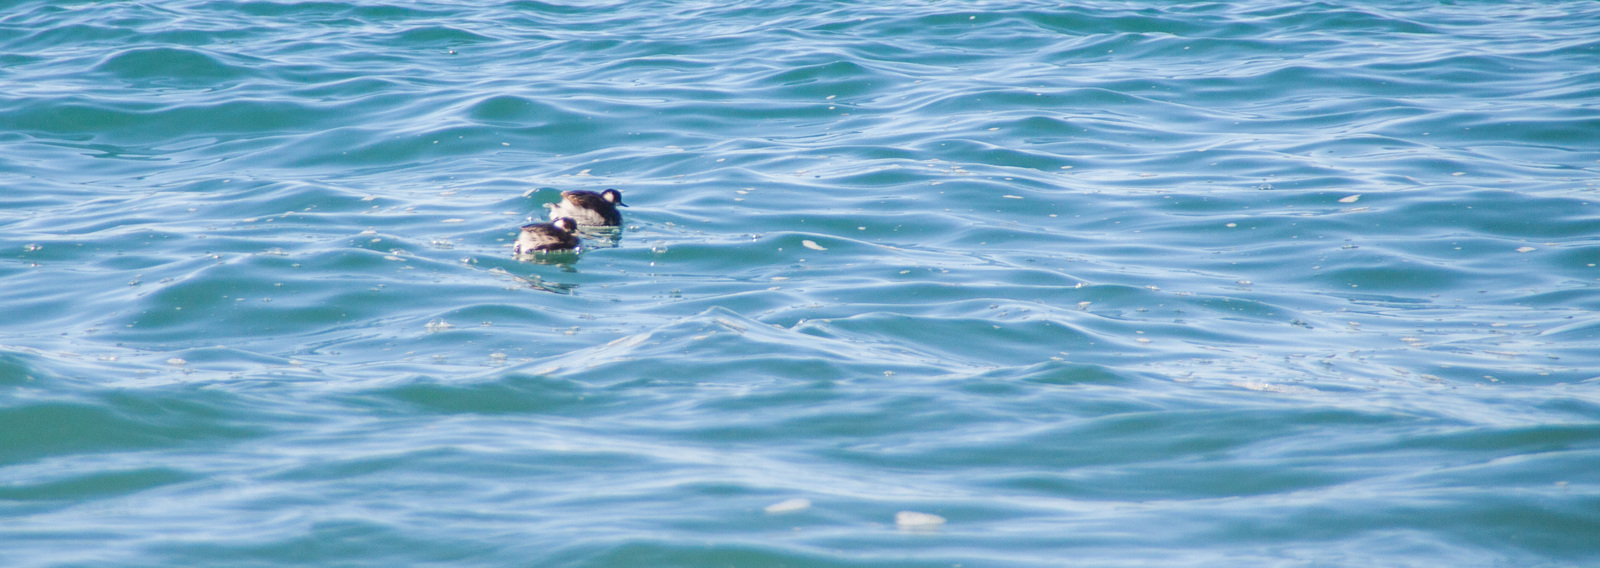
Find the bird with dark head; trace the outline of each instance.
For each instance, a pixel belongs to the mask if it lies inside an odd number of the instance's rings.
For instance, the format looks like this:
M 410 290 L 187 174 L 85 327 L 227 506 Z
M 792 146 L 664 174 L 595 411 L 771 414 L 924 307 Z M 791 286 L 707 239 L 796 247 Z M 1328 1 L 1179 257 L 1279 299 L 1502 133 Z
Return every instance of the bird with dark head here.
M 514 246 L 514 254 L 532 254 L 544 252 L 572 252 L 580 247 L 580 239 L 574 234 L 578 225 L 572 218 L 559 217 L 549 222 L 524 225 Z
M 626 207 L 618 190 L 614 189 L 607 189 L 599 193 L 583 190 L 562 191 L 560 202 L 544 205 L 551 210 L 549 217 L 553 220 L 563 217 L 573 219 L 580 225 L 609 226 L 620 226 L 623 219 L 617 207 Z

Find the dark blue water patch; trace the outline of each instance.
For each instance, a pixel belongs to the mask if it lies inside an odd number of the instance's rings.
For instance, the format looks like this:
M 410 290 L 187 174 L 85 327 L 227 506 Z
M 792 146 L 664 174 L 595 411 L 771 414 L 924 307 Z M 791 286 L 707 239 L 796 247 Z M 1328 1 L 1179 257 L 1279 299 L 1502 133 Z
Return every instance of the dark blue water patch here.
M 1247 467 L 1222 465 L 1119 467 L 1106 471 L 1020 474 L 989 481 L 997 489 L 1028 492 L 1046 496 L 1079 499 L 1103 499 L 1110 500 L 1170 498 L 1172 490 L 1188 495 L 1216 498 L 1259 496 L 1316 490 L 1338 485 L 1351 479 L 1349 474 L 1338 474 L 1320 463 L 1300 466 L 1284 465 Z
M 170 85 L 201 85 L 243 80 L 254 75 L 248 66 L 226 64 L 217 56 L 193 49 L 171 48 L 147 48 L 126 50 L 107 57 L 94 67 L 95 71 L 110 74 L 120 79 L 134 82 L 143 86 Z
M 803 383 L 790 385 L 772 385 L 755 391 L 741 392 L 734 396 L 711 398 L 699 402 L 696 406 L 707 411 L 738 413 L 746 420 L 755 422 L 775 409 L 786 408 L 797 410 L 818 408 L 837 403 L 850 404 L 848 390 L 842 382 L 820 375 L 813 375 L 814 379 Z M 739 439 L 756 439 L 780 435 L 776 430 L 763 428 L 764 433 L 739 434 Z
M 761 78 L 758 82 L 777 88 L 778 92 L 772 94 L 790 98 L 825 102 L 830 96 L 847 97 L 862 96 L 881 89 L 883 85 L 875 85 L 872 79 L 880 78 L 878 71 L 860 63 L 836 60 L 811 62 L 796 61 Z M 814 60 L 819 56 L 809 56 L 805 59 Z
M 787 547 L 763 546 L 747 543 L 731 543 L 692 547 L 668 539 L 614 539 L 597 538 L 578 544 L 567 544 L 558 549 L 552 561 L 575 568 L 629 565 L 645 565 L 667 567 L 688 567 L 714 565 L 811 566 L 822 568 L 846 567 L 943 568 L 950 564 L 943 559 L 932 560 L 872 558 L 864 559 L 824 550 L 797 551 Z
M 447 384 L 434 381 L 420 381 L 370 393 L 375 398 L 386 399 L 433 412 L 449 414 L 462 413 L 485 414 L 555 415 L 592 414 L 600 408 L 615 405 L 618 401 L 616 393 L 588 388 L 583 384 L 570 380 L 518 373 L 510 373 L 491 382 L 475 384 Z M 411 411 L 401 411 L 402 416 Z
M 68 98 L 0 114 L 0 125 L 45 138 L 59 138 L 91 133 L 97 141 L 122 144 L 164 144 L 176 139 L 201 136 L 226 136 L 261 130 L 288 132 L 302 131 L 336 115 L 336 110 L 292 102 L 254 101 L 234 101 L 215 104 L 174 107 L 146 102 L 110 105 Z
M 353 516 L 334 516 L 321 520 L 305 522 L 291 530 L 280 530 L 227 539 L 168 543 L 152 546 L 149 552 L 158 554 L 162 561 L 199 562 L 214 558 L 228 558 L 242 567 L 273 566 L 296 563 L 333 561 L 349 563 L 354 566 L 380 566 L 391 563 L 422 562 L 455 562 L 484 557 L 487 544 L 470 540 L 445 539 L 402 525 L 365 519 Z
M 1554 309 L 1567 308 L 1588 312 L 1600 309 L 1600 286 L 1593 278 L 1585 281 L 1567 281 L 1561 287 L 1568 289 L 1530 294 L 1518 298 L 1517 304 L 1540 308 Z M 1584 255 L 1585 259 L 1594 260 L 1596 255 L 1592 253 Z M 1592 270 L 1583 270 L 1584 273 Z
M 12 387 L 22 386 L 34 381 L 37 372 L 25 359 L 14 354 L 8 353 L 0 357 L 0 384 Z
M 869 462 L 896 470 L 965 469 L 961 464 L 985 463 L 994 471 L 1065 473 L 1082 481 L 1058 488 L 1080 491 L 1069 497 L 1123 499 L 1172 498 L 1190 491 L 1173 486 L 1171 477 L 1135 475 L 1136 471 L 1147 468 L 1190 469 L 1229 455 L 1250 453 L 1252 446 L 1280 439 L 1330 419 L 1327 415 L 1294 411 L 1231 412 L 1220 414 L 1209 411 L 1172 409 L 1161 411 L 1128 413 L 1018 426 L 982 445 L 913 442 L 881 451 L 849 450 L 828 452 L 835 459 Z M 1285 477 L 1284 491 L 1334 484 L 1337 476 L 1317 475 L 1317 467 L 1308 465 Z M 1335 421 L 1369 425 L 1393 424 L 1396 419 L 1379 415 L 1339 413 Z M 1076 442 L 1086 438 L 1120 440 L 1109 447 L 1086 447 Z M 1226 484 L 1233 474 L 1220 474 L 1221 478 L 1201 482 Z
M 384 168 L 398 160 L 426 162 L 450 161 L 460 156 L 501 149 L 512 144 L 521 152 L 531 150 L 545 152 L 588 152 L 606 147 L 615 139 L 623 137 L 622 122 L 586 114 L 568 113 L 530 124 L 459 127 L 416 133 L 373 135 L 369 132 L 351 131 L 343 137 L 351 143 L 336 154 L 320 146 L 304 160 L 292 161 L 291 165 L 327 167 L 332 164 L 346 164 Z
M 33 501 L 75 502 L 87 500 L 112 498 L 188 481 L 196 478 L 195 474 L 168 468 L 146 468 L 127 470 L 98 472 L 65 479 L 55 479 L 48 482 L 31 484 L 15 484 L 0 488 L 0 500 L 28 502 Z
M 1290 33 L 1326 29 L 1336 29 L 1348 33 L 1362 35 L 1414 34 L 1420 36 L 1437 35 L 1445 32 L 1437 27 L 1418 22 L 1392 11 L 1381 11 L 1377 9 L 1364 10 L 1327 3 L 1320 3 L 1307 10 L 1286 10 L 1278 8 L 1248 10 L 1242 13 L 1251 17 L 1262 18 L 1273 26 Z
M 804 333 L 821 326 L 817 331 L 832 330 L 859 337 L 904 337 L 905 344 L 923 352 L 937 353 L 940 359 L 978 364 L 1013 365 L 1034 363 L 1063 351 L 1074 351 L 1108 344 L 1106 340 L 1086 335 L 1075 329 L 1045 321 L 1018 322 L 1002 326 L 981 318 L 929 318 L 887 313 L 877 313 L 848 318 L 831 319 L 819 324 L 799 327 Z
M 1454 146 L 1493 141 L 1497 143 L 1517 143 L 1540 147 L 1559 147 L 1582 151 L 1589 132 L 1600 126 L 1600 112 L 1587 109 L 1572 109 L 1549 114 L 1542 113 L 1536 118 L 1503 112 L 1490 116 L 1483 116 L 1476 113 L 1431 113 L 1414 120 L 1393 125 L 1440 135 L 1439 143 Z M 1396 129 L 1388 129 L 1386 133 L 1393 134 Z
M 220 2 L 208 4 L 208 8 L 213 8 L 219 11 L 236 11 L 252 16 L 263 16 L 277 18 L 286 18 L 302 24 L 343 25 L 362 25 L 376 23 L 400 22 L 438 16 L 443 13 L 402 6 L 367 6 L 336 2 L 276 2 L 255 1 L 251 2 Z
M 573 120 L 582 114 L 553 105 L 524 97 L 509 95 L 497 95 L 478 100 L 472 104 L 466 113 L 474 120 L 492 124 L 520 125 L 530 123 L 549 123 L 559 120 Z
M 1176 9 L 1185 13 L 1181 16 L 1163 14 L 1146 10 L 1137 10 L 1130 7 L 1108 9 L 1104 6 L 1090 7 L 1059 7 L 1051 11 L 1031 10 L 1019 11 L 1007 14 L 1050 31 L 1084 37 L 1120 34 L 1142 34 L 1154 36 L 1196 37 L 1216 34 L 1219 25 L 1227 25 L 1217 19 L 1200 15 L 1208 10 L 1206 4 Z
M 530 478 L 541 477 L 551 481 L 572 475 L 562 470 L 568 467 L 601 474 L 610 469 L 622 470 L 649 466 L 634 456 L 588 448 L 568 451 L 522 448 L 511 452 L 509 447 L 496 448 L 469 443 L 458 445 L 442 445 L 399 452 L 341 456 L 298 462 L 271 475 L 274 479 L 290 482 L 331 486 L 342 492 L 353 486 L 384 479 L 448 490 L 463 495 L 477 484 L 459 476 L 461 464 L 475 462 L 489 454 L 501 454 L 504 459 L 480 471 L 484 474 Z M 492 490 L 501 500 L 515 495 L 520 498 L 547 498 L 551 491 L 533 486 Z M 532 440 L 544 437 L 541 425 L 534 422 L 517 422 L 499 419 L 483 426 L 521 428 Z M 390 431 L 406 431 L 412 426 L 399 422 L 375 425 Z M 320 496 L 307 495 L 298 497 L 310 504 L 321 501 Z
M 213 265 L 186 276 L 180 281 L 159 287 L 141 296 L 141 303 L 152 308 L 142 315 L 134 316 L 129 323 L 146 337 L 181 336 L 191 329 L 233 323 L 240 329 L 255 331 L 246 335 L 280 335 L 306 329 L 318 329 L 328 325 L 339 326 L 371 316 L 371 310 L 385 303 L 378 292 L 340 292 L 329 294 L 325 283 L 314 283 L 294 278 L 273 282 L 240 276 L 260 270 L 254 262 L 230 265 Z
M 1384 502 L 1369 498 L 1328 501 L 1325 508 L 1292 510 L 1278 518 L 1239 520 L 1229 524 L 1228 528 L 1208 536 L 1215 538 L 1240 538 L 1249 533 L 1254 538 L 1335 540 L 1348 539 L 1357 534 L 1372 532 L 1400 532 L 1433 533 L 1436 527 L 1449 527 L 1441 539 L 1452 547 L 1485 547 L 1491 550 L 1520 549 L 1544 558 L 1574 561 L 1594 553 L 1595 547 L 1576 536 L 1595 528 L 1593 519 L 1565 505 L 1564 499 L 1486 497 L 1480 488 L 1455 490 L 1439 490 L 1415 499 Z M 1480 524 L 1462 521 L 1467 518 L 1492 519 L 1491 523 Z
M 324 75 L 308 74 L 304 77 L 292 77 L 299 82 L 310 83 L 295 90 L 296 95 L 310 99 L 325 101 L 360 101 L 370 106 L 382 108 L 397 107 L 406 99 L 410 86 L 403 82 L 392 78 L 370 76 L 358 73 Z M 277 74 L 282 75 L 287 73 L 280 70 Z
M 84 454 L 206 447 L 214 447 L 225 442 L 267 435 L 267 430 L 229 415 L 224 408 L 237 406 L 237 402 L 226 395 L 214 394 L 177 398 L 151 393 L 113 393 L 82 402 L 38 402 L 14 404 L 0 410 L 0 442 L 0 461 L 9 464 L 24 463 L 46 458 Z
M 585 13 L 584 8 L 576 6 L 530 0 L 517 0 L 506 4 L 507 9 L 521 13 L 569 15 Z
M 1486 452 L 1503 455 L 1519 455 L 1592 448 L 1600 438 L 1600 429 L 1591 424 L 1557 424 L 1499 428 L 1493 427 L 1454 428 L 1431 431 L 1422 431 L 1394 442 L 1395 449 L 1428 449 L 1453 452 Z
M 1339 263 L 1331 263 L 1318 273 L 1318 281 L 1330 289 L 1358 288 L 1365 293 L 1376 293 L 1406 291 L 1414 293 L 1449 290 L 1457 286 L 1470 274 L 1444 267 L 1429 266 L 1406 262 L 1361 262 L 1359 267 L 1343 266 Z
M 1044 367 L 1038 370 L 1026 372 L 1020 380 L 1033 383 L 1063 386 L 1068 385 L 1117 385 L 1129 382 L 1132 379 L 1105 366 L 1088 364 L 1041 364 L 1034 367 Z
M 379 40 L 395 47 L 411 48 L 424 47 L 446 47 L 469 46 L 473 44 L 498 41 L 495 38 L 457 27 L 433 25 L 414 28 L 391 34 L 385 39 Z

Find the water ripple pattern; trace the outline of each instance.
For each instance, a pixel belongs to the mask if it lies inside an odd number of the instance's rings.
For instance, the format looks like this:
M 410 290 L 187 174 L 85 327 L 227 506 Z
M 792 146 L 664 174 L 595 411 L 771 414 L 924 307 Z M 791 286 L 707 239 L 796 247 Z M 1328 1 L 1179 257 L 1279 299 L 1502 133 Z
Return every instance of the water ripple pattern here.
M 1549 566 L 1590 566 L 1600 553 L 1600 3 L 1587 2 L 959 2 L 167 1 L 22 0 L 0 3 L 0 559 L 4 566 Z M 582 255 L 513 258 L 516 231 L 566 190 L 620 188 L 630 206 L 620 232 L 585 231 Z

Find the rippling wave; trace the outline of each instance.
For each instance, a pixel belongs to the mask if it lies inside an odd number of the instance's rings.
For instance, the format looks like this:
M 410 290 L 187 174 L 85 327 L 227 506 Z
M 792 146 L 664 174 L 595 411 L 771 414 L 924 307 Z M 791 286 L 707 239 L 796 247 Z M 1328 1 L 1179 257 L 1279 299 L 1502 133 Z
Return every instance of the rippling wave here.
M 186 1 L 157 3 L 5 2 L 0 15 L 0 311 L 0 504 L 5 565 L 616 565 L 1014 566 L 1087 564 L 1581 566 L 1599 552 L 1600 378 L 1600 137 L 1600 6 L 1582 2 L 1494 5 L 1463 2 L 1164 3 L 498 3 Z M 616 242 L 594 242 L 577 261 L 520 262 L 508 250 L 518 228 L 566 189 L 621 188 L 632 208 Z M 942 525 L 896 525 L 899 511 L 938 514 Z

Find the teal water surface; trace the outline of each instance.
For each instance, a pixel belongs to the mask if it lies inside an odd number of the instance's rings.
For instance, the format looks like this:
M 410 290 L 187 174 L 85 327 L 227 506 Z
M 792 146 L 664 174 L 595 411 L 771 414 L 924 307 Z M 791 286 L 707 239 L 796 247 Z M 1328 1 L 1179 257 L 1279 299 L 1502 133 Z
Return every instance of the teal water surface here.
M 1594 566 L 1600 551 L 1600 5 L 1593 2 L 661 2 L 0 1 L 0 538 L 0 566 Z M 516 259 L 509 249 L 518 229 L 565 189 L 622 189 L 626 226 L 571 258 Z

